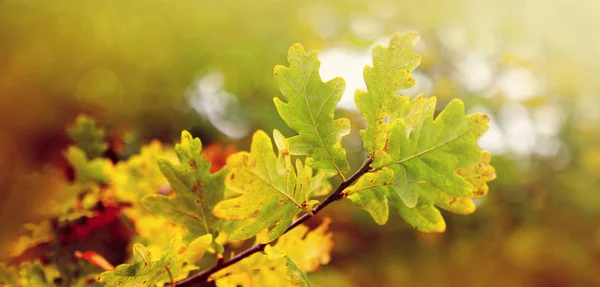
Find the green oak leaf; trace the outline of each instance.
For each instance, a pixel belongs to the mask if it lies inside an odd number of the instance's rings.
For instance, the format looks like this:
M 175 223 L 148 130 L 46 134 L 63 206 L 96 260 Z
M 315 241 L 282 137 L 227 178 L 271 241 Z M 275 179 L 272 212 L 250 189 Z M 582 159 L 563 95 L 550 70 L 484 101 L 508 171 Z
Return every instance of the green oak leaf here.
M 310 195 L 309 193 L 307 197 L 309 198 L 328 195 L 333 189 L 333 188 L 329 180 L 333 175 L 333 174 L 320 170 L 312 178 L 312 185 Z M 309 166 L 309 159 L 307 159 L 306 165 Z
M 259 240 L 263 243 L 267 243 L 279 237 L 289 226 L 296 215 L 303 210 L 307 210 L 312 203 L 307 197 L 313 185 L 311 169 L 303 165 L 300 160 L 296 160 L 297 176 L 291 162 L 288 142 L 276 129 L 273 135 L 279 151 L 278 157 L 274 154 L 272 142 L 268 135 L 262 131 L 257 131 L 253 136 L 250 152 L 239 152 L 230 156 L 227 160 L 227 165 L 231 171 L 226 178 L 225 183 L 228 189 L 241 195 L 218 203 L 213 210 L 213 214 L 218 218 L 226 220 L 247 220 L 230 235 L 230 240 L 245 240 L 270 227 L 270 231 Z
M 105 184 L 109 181 L 111 170 L 112 172 L 113 167 L 112 163 L 108 160 L 104 158 L 97 158 L 89 160 L 85 152 L 81 149 L 75 146 L 70 146 L 64 154 L 65 157 L 73 168 L 76 182 L 78 183 L 85 184 L 92 183 Z
M 185 238 L 194 238 L 204 234 L 215 234 L 219 229 L 221 222 L 212 215 L 211 211 L 216 203 L 223 199 L 224 189 L 224 178 L 228 170 L 224 169 L 214 174 L 210 173 L 210 163 L 200 155 L 202 144 L 199 138 L 193 138 L 189 132 L 183 131 L 181 137 L 181 142 L 174 147 L 180 163 L 175 163 L 165 159 L 158 159 L 158 166 L 175 192 L 174 196 L 151 195 L 143 198 L 142 203 L 145 208 L 154 213 L 169 220 L 175 224 L 186 227 L 190 231 Z
M 434 121 L 434 109 L 428 106 L 435 106 L 435 98 L 431 98 L 431 105 L 423 105 L 423 116 L 411 128 L 401 117 L 394 121 L 388 144 L 388 155 L 381 166 L 389 166 L 394 172 L 394 186 L 395 190 L 406 205 L 411 208 L 416 205 L 419 194 L 433 187 L 455 196 L 464 196 L 469 194 L 473 188 L 472 184 L 456 173 L 456 169 L 467 167 L 476 163 L 481 159 L 481 151 L 476 144 L 480 136 L 487 131 L 489 119 L 486 115 L 478 114 L 466 116 L 464 110 L 464 104 L 459 100 L 452 100 Z
M 419 195 L 419 201 L 414 208 L 409 208 L 403 204 L 402 200 L 394 196 L 390 189 L 390 200 L 398 209 L 402 217 L 411 225 L 417 229 L 426 232 L 441 232 L 445 230 L 445 223 L 439 211 L 436 207 L 458 214 L 470 214 L 475 212 L 476 206 L 471 199 L 483 197 L 487 193 L 488 187 L 487 182 L 492 181 L 496 177 L 494 168 L 489 163 L 491 157 L 488 152 L 482 152 L 480 161 L 468 167 L 457 169 L 457 173 L 465 180 L 471 183 L 472 187 L 468 194 L 461 196 L 452 195 L 448 192 L 426 184 Z
M 386 196 L 390 185 L 392 185 L 394 181 L 394 175 L 393 171 L 387 168 L 385 168 L 374 172 L 365 174 L 352 186 L 346 189 L 344 192 L 353 203 L 368 211 L 376 222 L 381 225 L 386 224 L 388 217 L 388 206 Z
M 112 182 L 116 189 L 115 193 L 119 200 L 129 202 L 137 206 L 143 197 L 154 194 L 163 187 L 167 185 L 168 181 L 162 173 L 157 162 L 160 158 L 165 158 L 177 160 L 177 157 L 172 147 L 168 147 L 162 144 L 155 140 L 141 147 L 139 153 L 131 156 L 125 161 L 119 161 L 116 166 Z
M 425 98 L 423 94 L 418 95 L 418 96 L 411 100 L 407 97 L 401 97 L 402 103 L 399 108 L 391 112 L 388 117 L 388 122 L 393 123 L 397 119 L 402 119 L 408 130 L 412 130 L 414 126 L 423 120 L 423 118 L 432 113 L 435 112 L 436 106 L 436 99 L 433 97 L 429 98 Z
M 202 257 L 211 244 L 212 240 L 212 235 L 206 234 L 194 240 L 187 246 L 184 245 L 180 236 L 175 236 L 169 249 L 157 259 L 141 244 L 134 244 L 133 249 L 133 264 L 122 264 L 118 266 L 112 271 L 108 271 L 101 274 L 99 280 L 107 286 L 154 286 L 158 284 L 167 283 L 182 280 L 188 276 L 188 272 L 199 268 L 193 264 Z
M 21 263 L 18 268 L 14 266 L 9 266 L 0 262 L 0 286 L 13 287 L 29 286 L 42 287 L 51 287 L 56 286 L 54 281 L 60 277 L 60 272 L 51 265 L 43 265 L 38 260 Z
M 475 211 L 475 206 L 471 199 L 483 196 L 488 191 L 487 183 L 495 178 L 495 171 L 489 164 L 491 154 L 481 151 L 475 143 L 488 128 L 489 118 L 484 114 L 465 115 L 463 102 L 454 99 L 434 120 L 436 98 L 425 99 L 420 96 L 411 101 L 406 100 L 394 115 L 395 119 L 391 129 L 386 156 L 373 164 L 373 175 L 367 174 L 346 191 L 353 202 L 370 212 L 377 223 L 384 224 L 387 219 L 387 201 L 396 207 L 403 218 L 416 229 L 426 232 L 441 232 L 445 230 L 445 223 L 437 207 L 461 214 L 468 214 Z M 389 176 L 393 176 L 392 185 Z
M 285 274 L 288 281 L 294 285 L 299 285 L 307 287 L 311 286 L 305 273 L 289 256 L 282 252 L 274 248 L 267 244 L 264 251 L 267 256 L 268 260 L 277 260 L 281 258 L 285 259 Z
M 280 90 L 287 102 L 274 98 L 275 105 L 279 114 L 289 127 L 295 130 L 299 134 L 289 139 L 291 155 L 309 155 L 313 160 L 308 164 L 313 168 L 336 172 L 343 178 L 349 170 L 345 149 L 336 144 L 350 132 L 350 122 L 347 118 L 334 119 L 335 108 L 341 98 L 345 88 L 345 83 L 343 79 L 338 77 L 324 83 L 319 74 L 320 63 L 315 52 L 307 54 L 301 44 L 293 44 L 288 51 L 288 61 L 291 67 L 286 67 L 279 65 L 275 67 L 274 74 Z
M 67 135 L 74 141 L 76 146 L 83 150 L 90 159 L 101 157 L 108 147 L 108 144 L 105 140 L 105 129 L 96 126 L 95 120 L 85 115 L 79 115 L 73 125 L 67 128 Z
M 420 63 L 420 56 L 414 53 L 414 46 L 419 38 L 419 34 L 413 31 L 403 35 L 399 33 L 394 34 L 389 43 L 388 47 L 377 46 L 372 50 L 373 66 L 364 66 L 364 77 L 367 87 L 367 91 L 357 90 L 355 94 L 355 103 L 367 122 L 367 130 L 361 130 L 361 136 L 363 140 L 365 149 L 370 156 L 376 161 L 385 154 L 385 148 L 391 126 L 386 120 L 389 114 L 397 109 L 407 100 L 403 97 L 396 95 L 398 90 L 412 87 L 416 81 L 410 74 Z
M 488 193 L 489 189 L 487 182 L 494 180 L 496 177 L 495 168 L 490 165 L 491 159 L 491 154 L 485 150 L 482 154 L 481 160 L 476 164 L 466 168 L 458 169 L 456 173 L 460 175 L 472 184 L 474 188 L 472 195 L 473 198 L 479 198 L 483 197 Z

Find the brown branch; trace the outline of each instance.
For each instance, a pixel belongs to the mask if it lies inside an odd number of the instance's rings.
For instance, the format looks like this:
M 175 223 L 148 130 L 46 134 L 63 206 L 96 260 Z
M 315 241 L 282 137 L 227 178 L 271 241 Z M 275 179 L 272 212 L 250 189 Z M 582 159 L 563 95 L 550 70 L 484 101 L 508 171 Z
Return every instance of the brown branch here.
M 313 215 L 306 213 L 292 223 L 283 234 L 288 232 L 306 221 L 330 204 L 345 197 L 342 192 L 351 185 L 364 174 L 370 171 L 370 164 L 374 161 L 370 156 L 363 164 L 351 177 L 344 181 L 320 203 L 312 209 Z M 262 252 L 267 244 L 257 244 L 231 258 L 231 259 L 220 262 L 208 269 L 204 270 L 176 283 L 180 287 L 191 286 L 200 286 L 202 283 L 207 281 L 211 275 L 244 259 L 258 252 Z M 172 287 L 175 285 L 165 285 L 168 287 Z
M 167 267 L 169 266 L 165 266 L 165 268 L 169 276 L 171 284 L 172 287 L 176 287 L 176 283 L 174 282 L 172 274 L 169 268 Z

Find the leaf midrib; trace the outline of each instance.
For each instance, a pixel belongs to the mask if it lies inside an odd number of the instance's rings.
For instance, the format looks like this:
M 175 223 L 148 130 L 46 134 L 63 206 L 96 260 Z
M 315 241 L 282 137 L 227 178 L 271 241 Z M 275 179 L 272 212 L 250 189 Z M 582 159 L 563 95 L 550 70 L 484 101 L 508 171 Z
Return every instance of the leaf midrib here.
M 200 208 L 201 214 L 201 222 L 202 222 L 206 232 L 208 234 L 210 233 L 206 216 L 204 212 L 205 202 L 202 201 L 202 198 L 198 197 L 186 183 L 186 182 L 178 173 L 174 172 L 172 172 L 175 177 L 187 188 L 188 193 L 193 195 L 202 203 Z M 175 196 L 179 196 L 178 194 Z
M 383 103 L 386 96 L 386 91 L 387 85 L 383 84 L 388 79 L 390 75 L 393 71 L 398 70 L 409 67 L 411 63 L 398 67 L 396 67 L 400 57 L 392 57 L 392 64 L 387 67 L 394 67 L 389 69 L 384 69 L 383 74 L 385 75 L 382 81 L 377 81 L 383 85 L 377 85 L 376 91 L 375 92 L 379 94 L 379 102 Z M 377 122 L 379 119 L 378 115 L 382 113 L 382 109 L 384 108 L 384 103 L 377 106 L 375 121 L 374 123 L 375 125 L 374 129 L 376 134 L 380 132 L 379 130 L 381 126 L 385 125 L 387 123 L 377 124 Z M 376 156 L 378 137 L 374 135 L 373 140 L 373 158 L 375 159 Z M 388 56 L 390 55 L 389 48 L 385 48 Z M 384 114 L 381 118 L 383 120 L 387 115 Z M 373 63 L 373 69 L 375 69 L 375 60 Z
M 302 205 L 301 205 L 293 199 L 290 195 L 285 192 L 281 190 L 270 182 L 270 181 L 264 178 L 257 173 L 252 169 L 248 169 L 249 172 L 257 178 L 259 179 L 270 186 L 273 189 L 287 198 L 298 207 L 303 210 Z
M 419 157 L 425 154 L 432 152 L 437 149 L 441 147 L 451 143 L 457 140 L 470 131 L 475 127 L 470 127 L 464 131 L 457 136 L 450 140 L 434 146 L 430 148 L 420 152 L 416 153 L 415 154 L 404 159 L 392 162 L 385 164 L 380 167 L 381 168 L 396 164 L 401 164 Z
M 346 181 L 344 176 L 330 152 L 326 146 L 321 136 L 315 120 L 313 114 L 312 109 L 309 103 L 308 98 L 305 93 L 301 93 L 297 87 L 291 82 L 287 78 L 286 74 L 282 75 L 286 78 L 286 80 L 290 85 L 295 90 L 298 95 L 304 99 L 311 119 L 312 126 L 318 139 L 322 149 L 326 152 L 338 174 L 339 174 L 343 181 Z M 302 82 L 305 83 L 305 91 L 307 88 L 308 84 L 312 78 L 312 75 L 316 72 L 311 71 L 308 81 L 305 81 L 303 74 L 302 77 Z M 335 93 L 335 89 L 332 89 L 332 91 L 325 103 L 330 100 L 331 96 Z M 320 113 L 319 111 L 319 117 L 322 110 L 322 108 Z

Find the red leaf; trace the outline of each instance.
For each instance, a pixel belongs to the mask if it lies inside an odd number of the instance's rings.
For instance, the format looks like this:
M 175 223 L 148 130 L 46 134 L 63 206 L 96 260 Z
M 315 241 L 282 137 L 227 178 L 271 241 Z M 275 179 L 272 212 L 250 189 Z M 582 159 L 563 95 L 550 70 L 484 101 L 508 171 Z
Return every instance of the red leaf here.
M 224 147 L 218 143 L 212 143 L 202 149 L 202 156 L 206 158 L 211 163 L 211 167 L 210 172 L 214 173 L 218 171 L 225 166 L 227 158 L 233 153 L 237 152 L 236 146 L 230 145 Z

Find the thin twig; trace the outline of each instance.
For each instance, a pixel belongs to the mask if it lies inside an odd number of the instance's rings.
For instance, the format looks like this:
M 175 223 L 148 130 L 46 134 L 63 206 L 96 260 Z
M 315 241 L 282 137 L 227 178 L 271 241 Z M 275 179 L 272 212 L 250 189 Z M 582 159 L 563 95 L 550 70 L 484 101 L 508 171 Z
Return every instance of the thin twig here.
M 171 270 L 167 267 L 169 266 L 165 266 L 165 268 L 169 276 L 171 284 L 172 287 L 176 287 L 176 284 L 178 283 L 174 282 L 172 274 L 170 271 Z
M 292 223 L 283 234 L 284 234 L 300 225 L 315 215 L 321 210 L 332 203 L 343 198 L 344 196 L 342 192 L 351 185 L 363 175 L 370 171 L 370 164 L 374 161 L 370 156 L 363 164 L 351 177 L 344 181 L 320 203 L 312 209 L 312 214 L 306 213 Z M 257 244 L 227 260 L 220 262 L 210 268 L 195 274 L 176 283 L 180 287 L 191 286 L 199 286 L 202 282 L 207 282 L 210 276 L 211 275 L 242 260 L 258 252 L 262 252 L 267 244 Z M 174 287 L 174 283 L 173 285 L 167 285 L 167 287 Z

